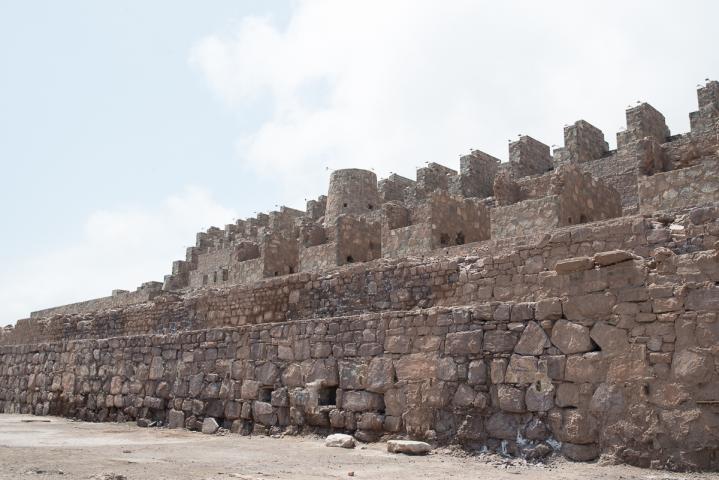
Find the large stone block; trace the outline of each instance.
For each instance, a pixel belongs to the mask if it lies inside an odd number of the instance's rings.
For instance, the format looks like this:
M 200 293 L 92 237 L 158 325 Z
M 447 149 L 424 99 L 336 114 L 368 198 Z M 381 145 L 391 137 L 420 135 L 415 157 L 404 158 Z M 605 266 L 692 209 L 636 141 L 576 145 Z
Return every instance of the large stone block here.
M 588 328 L 582 325 L 564 320 L 558 320 L 552 328 L 551 338 L 551 342 L 565 354 L 581 353 L 591 351 L 593 347 L 590 336 L 590 332 Z
M 532 356 L 512 355 L 504 375 L 504 382 L 511 383 L 531 383 L 535 381 L 539 378 L 538 361 L 537 357 Z
M 512 352 L 517 341 L 516 337 L 512 332 L 499 330 L 493 330 L 485 333 L 484 338 L 484 350 L 494 353 Z
M 554 385 L 549 381 L 538 380 L 530 385 L 526 390 L 525 399 L 526 407 L 528 411 L 545 412 L 554 407 Z
M 590 332 L 590 336 L 597 344 L 605 355 L 610 356 L 625 353 L 629 348 L 626 330 L 615 327 L 602 322 L 597 322 L 592 328 Z
M 488 435 L 492 438 L 507 440 L 516 440 L 520 427 L 520 420 L 518 415 L 501 412 L 496 412 L 486 420 L 485 424 Z
M 410 354 L 397 359 L 394 363 L 397 379 L 401 381 L 404 380 L 412 381 L 436 378 L 438 365 L 436 356 L 424 354 Z
M 535 322 L 528 322 L 522 333 L 522 334 L 514 349 L 515 353 L 523 355 L 541 355 L 544 351 L 544 349 L 551 346 L 549 339 L 544 330 Z
M 483 334 L 481 330 L 470 331 L 451 333 L 447 334 L 446 340 L 445 353 L 453 355 L 463 355 L 480 353 L 482 349 L 482 338 Z
M 184 412 L 172 409 L 168 413 L 168 428 L 173 429 L 184 428 L 185 422 L 185 417 Z
M 684 350 L 674 354 L 671 370 L 674 377 L 684 383 L 692 385 L 704 383 L 710 380 L 714 372 L 714 362 L 711 356 L 701 352 L 688 350 Z
M 506 385 L 499 385 L 497 388 L 497 396 L 500 409 L 507 412 L 522 413 L 526 411 L 524 398 L 525 396 L 522 389 Z
M 375 393 L 364 391 L 344 391 L 342 395 L 342 407 L 343 409 L 355 412 L 375 411 L 384 410 L 384 403 L 383 396 Z

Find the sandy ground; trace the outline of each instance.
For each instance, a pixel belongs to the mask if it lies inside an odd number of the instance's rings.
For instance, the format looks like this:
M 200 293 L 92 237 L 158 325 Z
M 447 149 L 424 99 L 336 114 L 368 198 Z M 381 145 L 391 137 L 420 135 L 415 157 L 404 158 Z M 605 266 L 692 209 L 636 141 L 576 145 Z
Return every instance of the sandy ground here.
M 325 447 L 321 438 L 293 437 L 244 437 L 232 434 L 210 436 L 182 430 L 144 429 L 131 424 L 99 424 L 76 422 L 60 418 L 17 415 L 0 415 L 0 479 L 95 479 L 99 480 L 172 479 L 234 479 L 255 480 L 278 479 L 446 479 L 473 479 L 488 478 L 493 480 L 525 478 L 536 480 L 590 479 L 657 480 L 682 479 L 719 479 L 719 474 L 678 474 L 620 466 L 572 463 L 557 459 L 546 465 L 529 465 L 522 461 L 486 455 L 478 456 L 457 455 L 448 450 L 422 457 L 387 454 L 385 443 L 362 445 L 352 450 Z

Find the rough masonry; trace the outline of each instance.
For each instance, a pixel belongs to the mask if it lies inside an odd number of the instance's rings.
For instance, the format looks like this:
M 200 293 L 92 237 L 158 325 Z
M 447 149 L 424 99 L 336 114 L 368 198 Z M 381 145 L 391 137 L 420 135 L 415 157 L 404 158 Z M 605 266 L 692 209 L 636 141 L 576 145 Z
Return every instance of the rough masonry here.
M 362 441 L 403 438 L 489 449 L 539 459 L 556 452 L 581 462 L 605 455 L 634 465 L 679 469 L 719 469 L 719 191 L 717 177 L 719 146 L 719 82 L 709 82 L 698 90 L 699 110 L 690 114 L 691 132 L 671 136 L 662 114 L 646 103 L 627 110 L 627 128 L 617 135 L 617 149 L 610 152 L 603 133 L 583 119 L 565 128 L 565 146 L 554 150 L 528 136 L 510 144 L 507 164 L 478 150 L 461 158 L 459 172 L 435 163 L 417 171 L 416 181 L 394 175 L 378 181 L 374 173 L 356 168 L 332 173 L 327 195 L 308 202 L 305 212 L 287 208 L 203 232 L 162 282 L 147 282 L 134 292 L 116 291 L 109 297 L 39 311 L 0 332 L 0 411 L 60 415 L 91 421 L 134 421 L 200 430 L 205 422 L 243 434 L 345 432 Z

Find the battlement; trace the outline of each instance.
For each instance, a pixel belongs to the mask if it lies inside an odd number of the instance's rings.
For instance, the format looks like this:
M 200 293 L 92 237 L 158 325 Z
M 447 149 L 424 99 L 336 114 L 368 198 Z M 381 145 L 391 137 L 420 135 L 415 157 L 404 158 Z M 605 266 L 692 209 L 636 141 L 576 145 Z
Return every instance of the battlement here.
M 261 279 L 298 272 L 314 272 L 347 264 L 414 255 L 424 255 L 435 250 L 483 240 L 522 236 L 528 232 L 549 232 L 562 226 L 590 222 L 657 209 L 681 208 L 717 201 L 716 184 L 713 176 L 719 145 L 719 82 L 711 81 L 697 89 L 698 111 L 690 113 L 692 131 L 671 137 L 664 116 L 647 102 L 638 102 L 626 110 L 627 129 L 617 134 L 617 150 L 610 152 L 602 131 L 583 119 L 564 127 L 564 145 L 550 153 L 550 147 L 526 134 L 508 144 L 508 163 L 476 149 L 460 157 L 458 171 L 435 162 L 417 169 L 415 181 L 397 174 L 378 180 L 374 172 L 357 168 L 332 171 L 327 193 L 307 202 L 305 211 L 282 206 L 277 210 L 198 233 L 184 260 L 175 261 L 162 286 L 165 291 L 182 291 L 206 287 L 251 283 Z M 113 296 L 116 302 L 141 301 L 145 296 L 120 292 Z M 105 305 L 109 300 L 83 302 L 85 310 Z

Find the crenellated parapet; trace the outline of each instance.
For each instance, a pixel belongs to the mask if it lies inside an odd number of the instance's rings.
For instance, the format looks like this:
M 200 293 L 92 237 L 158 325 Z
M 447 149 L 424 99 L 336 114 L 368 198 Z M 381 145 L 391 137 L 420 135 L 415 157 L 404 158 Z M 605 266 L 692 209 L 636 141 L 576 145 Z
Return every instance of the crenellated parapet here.
M 345 265 L 426 254 L 431 252 L 494 241 L 551 231 L 558 228 L 659 209 L 677 208 L 717 201 L 715 166 L 719 144 L 719 82 L 709 81 L 697 89 L 698 110 L 690 114 L 691 132 L 671 136 L 664 115 L 648 103 L 640 101 L 626 109 L 626 129 L 617 134 L 617 150 L 610 150 L 603 131 L 583 119 L 563 127 L 564 144 L 551 150 L 547 144 L 524 134 L 508 144 L 507 163 L 476 148 L 460 157 L 458 170 L 432 161 L 417 169 L 415 180 L 394 173 L 379 181 L 374 171 L 358 169 L 341 169 L 331 173 L 326 194 L 307 201 L 305 211 L 284 206 L 196 234 L 195 244 L 187 249 L 185 259 L 174 261 L 161 291 L 175 292 L 256 282 L 265 278 L 332 269 Z M 138 292 L 117 292 L 114 302 L 133 301 Z M 82 303 L 87 310 L 108 303 L 104 299 Z

